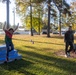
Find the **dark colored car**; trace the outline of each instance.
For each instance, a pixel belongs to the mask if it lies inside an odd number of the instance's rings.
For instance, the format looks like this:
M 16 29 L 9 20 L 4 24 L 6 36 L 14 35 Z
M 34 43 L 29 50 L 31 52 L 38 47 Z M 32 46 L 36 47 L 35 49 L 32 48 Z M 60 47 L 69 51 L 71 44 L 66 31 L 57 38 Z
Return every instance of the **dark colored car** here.
M 21 34 L 18 32 L 14 32 L 14 34 Z

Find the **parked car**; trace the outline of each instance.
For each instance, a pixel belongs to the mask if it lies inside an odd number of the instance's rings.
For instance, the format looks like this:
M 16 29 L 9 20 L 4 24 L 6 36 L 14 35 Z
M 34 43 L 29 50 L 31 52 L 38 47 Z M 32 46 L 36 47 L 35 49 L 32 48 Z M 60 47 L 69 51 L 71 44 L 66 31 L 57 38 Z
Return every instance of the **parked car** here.
M 42 34 L 47 34 L 47 32 L 43 31 Z
M 0 34 L 4 34 L 6 33 L 2 30 L 4 29 L 0 29 Z
M 54 31 L 53 34 L 59 34 L 59 32 L 58 31 Z
M 21 34 L 18 32 L 14 32 L 14 34 Z
M 42 34 L 47 34 L 47 30 L 45 29 L 43 29 L 41 33 Z
M 65 34 L 65 31 L 61 31 L 61 34 Z

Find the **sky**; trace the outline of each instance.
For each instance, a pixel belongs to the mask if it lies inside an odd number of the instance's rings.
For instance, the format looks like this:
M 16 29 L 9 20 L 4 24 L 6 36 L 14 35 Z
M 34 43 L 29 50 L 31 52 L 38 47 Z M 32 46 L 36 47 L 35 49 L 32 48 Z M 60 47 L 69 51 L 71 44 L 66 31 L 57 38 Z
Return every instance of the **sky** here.
M 1 3 L 0 1 L 0 22 L 5 22 L 6 20 L 6 3 Z M 10 19 L 9 17 L 10 21 L 10 24 L 13 25 L 13 18 L 14 20 L 13 12 L 12 12 L 15 6 L 14 4 L 14 0 L 9 0 L 11 1 L 10 8 Z M 20 23 L 21 25 L 21 22 L 19 17 L 16 13 L 15 19 L 16 17 L 15 22 L 15 24 Z M 74 1 L 72 0 L 65 0 L 70 4 L 71 1 Z
M 74 1 L 72 0 L 66 0 L 66 1 L 69 5 L 71 1 Z
M 0 1 L 0 22 L 5 22 L 6 20 L 6 1 L 5 3 L 1 3 Z M 14 1 L 12 0 L 10 6 L 9 4 L 10 8 L 10 13 L 9 11 L 10 15 L 10 18 L 9 16 L 10 22 L 10 24 L 13 25 L 14 24 L 13 19 L 14 21 L 14 17 L 13 14 L 14 16 L 13 11 L 14 7 L 15 9 Z M 20 23 L 21 23 L 20 20 L 19 16 L 15 13 L 15 24 Z

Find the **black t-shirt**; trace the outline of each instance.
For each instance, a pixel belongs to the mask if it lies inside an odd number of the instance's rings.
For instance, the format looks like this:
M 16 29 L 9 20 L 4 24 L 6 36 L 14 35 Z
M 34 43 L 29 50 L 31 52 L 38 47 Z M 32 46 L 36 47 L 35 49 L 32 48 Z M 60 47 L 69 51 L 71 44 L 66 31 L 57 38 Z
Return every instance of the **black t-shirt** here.
M 74 42 L 74 35 L 73 31 L 68 31 L 65 33 L 65 37 L 64 37 L 66 42 Z

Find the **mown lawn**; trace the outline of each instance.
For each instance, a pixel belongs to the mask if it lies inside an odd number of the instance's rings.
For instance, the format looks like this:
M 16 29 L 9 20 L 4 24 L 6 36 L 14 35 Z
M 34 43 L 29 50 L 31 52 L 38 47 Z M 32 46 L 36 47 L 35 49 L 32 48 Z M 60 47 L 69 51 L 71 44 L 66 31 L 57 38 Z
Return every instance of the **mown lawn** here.
M 64 41 L 62 37 L 54 36 L 50 37 L 52 38 L 48 38 L 45 36 L 33 36 L 33 37 L 26 35 L 14 35 L 13 40 L 14 46 L 15 44 L 15 50 L 16 48 L 21 55 L 22 53 L 22 58 L 21 60 L 17 60 L 6 64 L 1 64 L 0 67 L 0 75 L 76 75 L 76 58 L 68 58 L 57 56 L 56 57 L 55 52 L 57 52 L 61 50 L 65 51 L 64 50 Z M 0 35 L 0 44 L 2 44 L 3 43 L 4 45 L 4 36 Z M 33 40 L 34 42 L 34 44 L 30 41 Z

